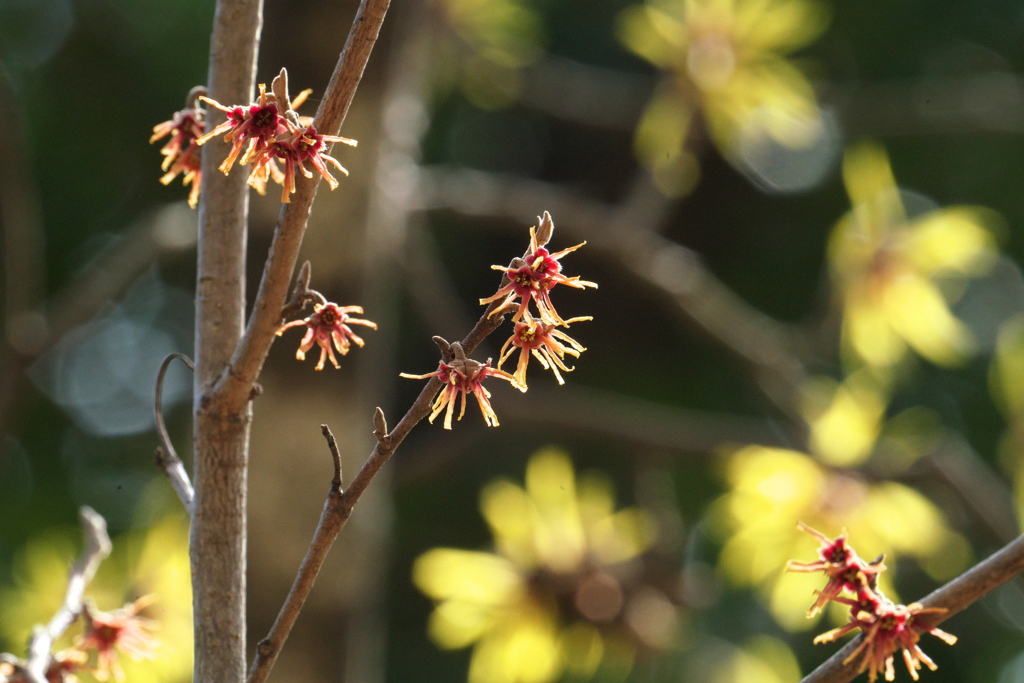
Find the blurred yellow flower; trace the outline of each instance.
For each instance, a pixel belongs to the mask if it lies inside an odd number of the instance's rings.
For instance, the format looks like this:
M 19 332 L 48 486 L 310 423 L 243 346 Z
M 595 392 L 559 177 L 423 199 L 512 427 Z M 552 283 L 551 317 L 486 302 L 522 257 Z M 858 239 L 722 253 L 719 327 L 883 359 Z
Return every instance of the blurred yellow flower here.
M 685 149 L 695 113 L 700 110 L 713 142 L 728 157 L 742 136 L 768 137 L 794 149 L 815 141 L 823 130 L 814 91 L 805 74 L 784 56 L 814 41 L 827 26 L 827 16 L 821 5 L 811 0 L 647 0 L 644 5 L 629 8 L 620 15 L 619 38 L 632 51 L 668 73 L 643 115 L 636 131 L 635 152 L 665 193 L 676 196 L 686 194 L 696 182 L 699 172 L 695 157 Z
M 442 71 L 447 69 L 452 80 L 457 81 L 466 97 L 478 107 L 492 109 L 508 106 L 518 98 L 522 85 L 520 69 L 537 61 L 543 54 L 546 39 L 543 21 L 525 0 L 439 0 L 438 5 L 447 23 L 466 49 L 455 49 L 441 55 Z M 456 47 L 450 41 L 441 41 L 441 49 Z
M 810 450 L 823 462 L 829 465 L 851 467 L 862 464 L 870 456 L 881 431 L 888 400 L 887 391 L 876 376 L 864 369 L 845 378 L 841 384 L 824 377 L 814 377 L 804 386 L 802 412 L 810 429 L 809 440 Z
M 894 482 L 869 483 L 851 472 L 826 468 L 804 453 L 783 449 L 749 445 L 735 452 L 728 461 L 726 474 L 730 490 L 712 505 L 712 522 L 724 544 L 719 560 L 720 571 L 736 585 L 756 587 L 780 625 L 791 631 L 806 630 L 815 624 L 804 617 L 813 600 L 813 591 L 820 588 L 820 577 L 804 574 L 782 573 L 789 558 L 816 556 L 815 540 L 796 529 L 797 519 L 833 537 L 843 528 L 848 529 L 850 538 L 868 561 L 884 553 L 891 568 L 899 556 L 913 557 L 935 580 L 944 580 L 961 571 L 971 559 L 969 545 L 960 535 L 949 529 L 942 511 L 917 491 Z M 889 583 L 891 571 L 882 576 L 883 590 L 890 595 L 896 595 Z
M 114 537 L 112 554 L 100 567 L 96 577 L 86 592 L 101 610 L 116 609 L 135 598 L 151 594 L 155 602 L 145 609 L 145 615 L 156 623 L 156 634 L 160 642 L 155 659 L 138 661 L 123 657 L 121 661 L 127 680 L 161 683 L 180 683 L 192 679 L 192 632 L 190 570 L 188 552 L 188 522 L 181 514 L 171 514 L 149 528 L 133 531 Z M 68 570 L 78 552 L 78 532 L 43 536 L 30 542 L 14 560 L 15 585 L 0 588 L 0 636 L 10 651 L 17 653 L 23 648 L 34 625 L 47 622 L 61 605 L 67 586 Z M 61 641 L 65 646 L 83 630 L 79 621 Z M 80 676 L 88 680 L 88 675 L 80 672 Z
M 677 627 L 675 609 L 665 596 L 646 586 L 630 591 L 636 560 L 655 541 L 654 525 L 649 513 L 633 508 L 615 511 L 613 490 L 605 478 L 576 477 L 569 457 L 557 449 L 540 450 L 528 463 L 525 488 L 506 480 L 493 481 L 481 493 L 481 510 L 495 538 L 496 553 L 436 548 L 421 555 L 413 565 L 413 583 L 438 604 L 427 627 L 432 638 L 442 648 L 474 647 L 469 673 L 469 683 L 546 683 L 567 672 L 586 679 L 598 670 L 628 672 L 637 643 L 663 647 L 671 638 L 664 633 Z M 640 632 L 627 630 L 634 621 L 642 621 Z M 660 632 L 651 636 L 651 624 L 659 624 Z
M 1018 314 L 1005 322 L 1000 329 L 997 340 L 996 351 L 989 373 L 990 388 L 996 403 L 1006 417 L 1009 426 L 1000 441 L 999 452 L 1001 464 L 1013 481 L 1014 501 L 1019 524 L 1024 522 L 1024 315 Z
M 1001 327 L 997 338 L 996 351 L 990 371 L 990 384 L 994 398 L 1005 415 L 1010 418 L 1024 417 L 1024 314 L 1019 314 L 1005 321 Z
M 967 327 L 952 314 L 937 280 L 977 277 L 989 271 L 998 256 L 992 228 L 999 223 L 996 214 L 980 207 L 961 206 L 939 209 L 911 219 L 907 215 L 884 148 L 867 142 L 850 149 L 843 160 L 843 176 L 853 209 L 837 223 L 829 244 L 829 262 L 843 305 L 843 335 L 845 343 L 860 361 L 876 369 L 889 369 L 904 357 L 908 346 L 930 361 L 947 366 L 956 364 L 973 350 L 973 338 Z
M 791 683 L 801 679 L 801 670 L 794 654 L 787 644 L 779 639 L 764 635 L 759 635 L 748 640 L 742 648 L 737 648 L 714 673 L 713 683 Z

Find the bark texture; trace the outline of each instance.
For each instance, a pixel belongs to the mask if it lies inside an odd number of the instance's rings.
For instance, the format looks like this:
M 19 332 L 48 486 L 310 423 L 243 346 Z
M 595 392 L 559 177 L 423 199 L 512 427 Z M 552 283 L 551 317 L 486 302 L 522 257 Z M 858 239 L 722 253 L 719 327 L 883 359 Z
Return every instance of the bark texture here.
M 244 680 L 246 665 L 245 629 L 246 501 L 249 428 L 251 413 L 249 402 L 228 405 L 211 388 L 226 369 L 243 331 L 245 308 L 245 264 L 248 196 L 245 171 L 237 169 L 227 177 L 216 168 L 227 155 L 227 144 L 218 138 L 204 145 L 197 272 L 195 348 L 196 368 L 194 391 L 195 501 L 190 550 L 191 558 L 195 636 L 195 683 L 239 683 Z M 218 0 L 212 37 L 207 89 L 211 98 L 227 105 L 250 102 L 253 96 L 262 11 L 262 0 Z M 223 120 L 223 114 L 211 108 L 207 126 L 214 127 Z

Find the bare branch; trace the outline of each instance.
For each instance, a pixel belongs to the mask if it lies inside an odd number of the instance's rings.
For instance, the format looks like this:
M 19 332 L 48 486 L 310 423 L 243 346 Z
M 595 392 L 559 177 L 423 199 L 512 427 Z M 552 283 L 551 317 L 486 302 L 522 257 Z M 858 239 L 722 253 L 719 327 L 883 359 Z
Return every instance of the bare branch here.
M 335 489 L 341 490 L 342 482 L 342 465 L 340 453 L 334 436 L 327 424 L 322 424 L 321 429 L 327 443 L 332 456 L 334 467 L 334 476 L 332 480 L 332 490 Z
M 202 184 L 200 197 L 195 300 L 195 379 L 193 385 L 194 484 L 195 488 L 190 543 L 193 594 L 194 658 L 193 680 L 207 682 L 242 683 L 247 665 L 246 641 L 247 483 L 251 409 L 249 398 L 252 381 L 246 384 L 243 400 L 232 403 L 223 400 L 210 389 L 228 369 L 244 329 L 246 302 L 246 262 L 248 227 L 249 188 L 244 173 L 223 174 L 218 167 L 228 154 L 230 144 L 219 137 L 209 141 L 202 147 Z M 257 57 L 262 21 L 262 0 L 217 0 L 211 40 L 207 85 L 211 99 L 231 104 L 253 100 Z M 211 130 L 225 119 L 221 110 L 210 108 L 207 123 Z
M 313 301 L 323 306 L 328 303 L 326 299 L 320 292 L 310 289 L 311 271 L 311 264 L 308 260 L 303 263 L 288 301 L 284 305 L 280 317 L 282 321 L 302 311 L 309 302 Z
M 246 401 L 250 385 L 257 379 L 278 327 L 288 287 L 305 231 L 311 207 L 320 179 L 317 175 L 313 180 L 298 177 L 296 190 L 289 203 L 282 208 L 254 306 L 244 335 L 231 360 L 231 371 L 222 377 L 216 388 L 230 404 L 239 405 Z M 344 48 L 315 118 L 314 125 L 320 133 L 337 134 L 350 106 L 391 0 L 362 0 Z
M 188 513 L 192 517 L 194 504 L 194 491 L 190 480 L 183 464 L 176 452 L 167 430 L 163 416 L 162 403 L 163 384 L 167 369 L 174 360 L 180 360 L 193 373 L 195 369 L 193 362 L 186 355 L 179 353 L 172 353 L 164 359 L 158 371 L 155 387 L 154 414 L 158 436 L 162 445 L 156 449 L 155 462 L 164 472 Z
M 939 608 L 947 610 L 940 614 L 923 615 L 918 618 L 932 625 L 937 625 L 974 603 L 988 593 L 1024 571 L 1024 536 L 1021 536 L 962 574 L 934 591 L 920 601 L 924 608 Z M 800 683 L 847 683 L 858 675 L 856 663 L 843 664 L 862 641 L 863 635 L 853 639 L 805 678 Z
M 433 398 L 443 384 L 436 376 L 428 381 L 413 404 L 392 432 L 388 433 L 383 413 L 379 408 L 375 411 L 374 421 L 377 444 L 349 487 L 342 492 L 340 488 L 340 469 L 337 478 L 337 487 L 333 482 L 310 547 L 301 564 L 292 587 L 268 636 L 258 644 L 256 654 L 249 672 L 248 683 L 261 683 L 265 681 L 306 600 L 327 555 L 337 536 L 346 524 L 357 501 L 377 474 L 416 424 L 428 415 Z M 496 302 L 488 306 L 481 318 L 459 346 L 451 345 L 469 354 L 505 320 L 503 315 L 489 315 L 501 302 Z M 442 350 L 450 345 L 438 336 L 433 339 Z M 327 428 L 322 426 L 330 444 L 332 439 Z
M 67 589 L 62 606 L 46 626 L 36 626 L 29 641 L 26 671 L 31 683 L 46 683 L 46 672 L 50 664 L 53 644 L 82 613 L 84 591 L 93 578 L 100 564 L 110 554 L 111 544 L 103 517 L 87 506 L 83 506 L 79 511 L 84 543 L 81 554 L 70 572 Z

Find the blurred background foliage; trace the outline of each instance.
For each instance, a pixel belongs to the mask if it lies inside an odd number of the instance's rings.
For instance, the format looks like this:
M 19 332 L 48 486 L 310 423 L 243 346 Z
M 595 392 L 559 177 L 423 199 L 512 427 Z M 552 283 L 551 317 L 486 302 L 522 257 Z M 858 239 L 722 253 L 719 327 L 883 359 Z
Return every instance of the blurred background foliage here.
M 423 424 L 412 434 L 346 529 L 274 674 L 281 681 L 544 683 L 551 680 L 795 682 L 834 651 L 810 636 L 844 620 L 841 609 L 808 621 L 815 577 L 781 573 L 787 559 L 812 560 L 815 543 L 795 528 L 799 519 L 834 537 L 845 526 L 862 557 L 886 553 L 890 593 L 911 602 L 1017 535 L 1024 510 L 1024 247 L 1017 235 L 1024 220 L 1024 8 L 1015 0 L 863 0 L 395 0 L 343 134 L 361 142 L 336 154 L 352 174 L 335 193 L 321 192 L 304 248 L 318 290 L 341 305 L 360 304 L 381 327 L 334 372 L 296 363 L 288 339 L 273 349 L 255 408 L 251 479 L 250 644 L 268 629 L 305 550 L 330 480 L 330 462 L 316 425 L 332 425 L 351 473 L 369 452 L 372 406 L 396 420 L 419 390 L 397 372 L 428 373 L 437 361 L 431 334 L 460 339 L 498 284 L 490 265 L 523 253 L 528 227 L 544 209 L 555 216 L 555 250 L 590 241 L 565 259 L 566 272 L 601 284 L 598 291 L 558 293 L 562 316 L 593 315 L 572 333 L 587 348 L 563 387 L 537 372 L 527 395 L 499 386 L 492 402 L 503 426 L 487 430 L 473 412 L 450 432 Z M 31 624 L 49 617 L 78 544 L 74 510 L 86 503 L 107 517 L 116 548 L 92 590 L 104 610 L 153 591 L 164 655 L 152 668 L 128 669 L 133 681 L 188 679 L 187 521 L 153 464 L 152 382 L 164 355 L 191 351 L 195 221 L 180 184 L 161 186 L 158 148 L 145 142 L 205 77 L 212 0 L 0 0 L 0 220 L 4 253 L 0 423 L 0 650 L 19 653 Z M 1024 682 L 1024 591 L 1013 581 L 947 624 L 960 644 L 924 646 L 941 666 L 933 681 Z M 312 86 L 314 108 L 346 36 L 355 1 L 267 0 L 258 77 L 266 82 L 285 65 L 295 91 Z M 190 376 L 174 365 L 165 387 L 165 406 L 179 450 L 188 453 Z M 250 290 L 254 290 L 278 210 L 274 197 L 252 197 Z M 481 355 L 494 354 L 508 332 L 500 330 Z

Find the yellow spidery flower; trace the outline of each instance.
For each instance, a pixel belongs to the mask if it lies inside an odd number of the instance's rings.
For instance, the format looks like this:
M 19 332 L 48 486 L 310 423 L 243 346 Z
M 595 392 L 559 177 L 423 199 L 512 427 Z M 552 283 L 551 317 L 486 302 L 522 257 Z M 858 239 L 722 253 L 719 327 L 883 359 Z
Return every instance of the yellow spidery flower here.
M 948 366 L 956 364 L 973 350 L 974 339 L 966 326 L 952 314 L 938 280 L 976 277 L 989 271 L 998 256 L 992 229 L 999 219 L 992 211 L 972 206 L 953 206 L 910 218 L 901 199 L 886 152 L 876 144 L 864 143 L 849 150 L 844 158 L 843 176 L 853 209 L 839 221 L 829 243 L 829 262 L 843 307 L 843 342 L 860 362 L 876 369 L 889 369 L 903 359 L 909 347 L 933 363 Z
M 433 548 L 416 559 L 412 574 L 416 586 L 437 603 L 428 627 L 432 639 L 442 648 L 474 647 L 469 673 L 469 683 L 548 683 L 566 672 L 589 678 L 600 667 L 630 669 L 633 649 L 627 637 L 608 627 L 620 620 L 629 621 L 629 611 L 649 610 L 652 590 L 647 587 L 631 596 L 616 571 L 648 549 L 655 538 L 652 518 L 639 508 L 615 511 L 612 490 L 604 480 L 577 478 L 567 454 L 551 448 L 533 455 L 527 467 L 525 488 L 506 480 L 493 481 L 481 493 L 481 510 L 495 538 L 495 552 L 479 552 L 448 548 Z M 566 604 L 572 605 L 570 616 L 563 614 Z
M 619 37 L 628 48 L 667 73 L 643 115 L 636 131 L 635 151 L 661 189 L 671 195 L 685 195 L 697 181 L 698 169 L 695 159 L 685 148 L 695 114 L 699 112 L 715 145 L 728 156 L 742 136 L 768 137 L 794 149 L 814 142 L 823 130 L 814 92 L 805 74 L 784 56 L 810 43 L 824 31 L 828 18 L 822 6 L 810 0 L 648 0 L 643 5 L 631 7 L 620 16 Z

